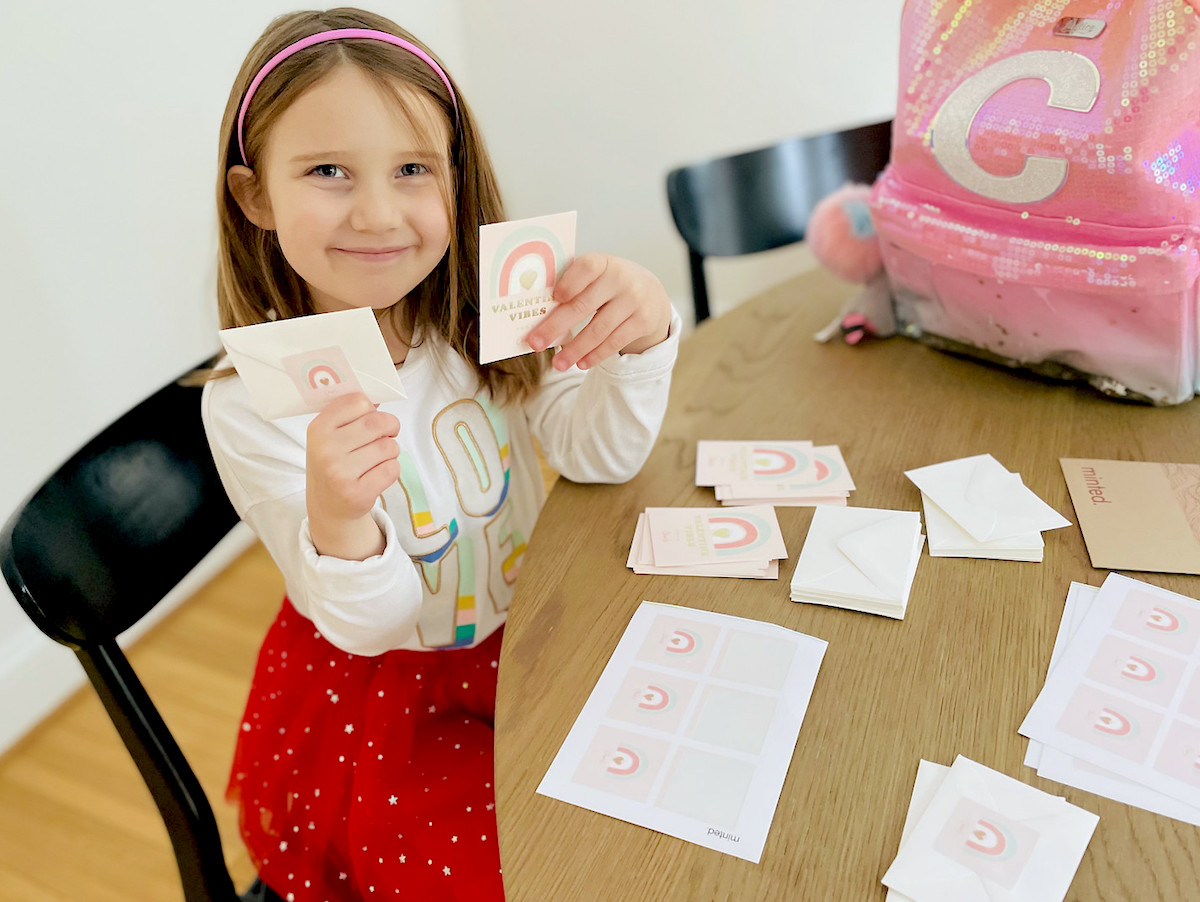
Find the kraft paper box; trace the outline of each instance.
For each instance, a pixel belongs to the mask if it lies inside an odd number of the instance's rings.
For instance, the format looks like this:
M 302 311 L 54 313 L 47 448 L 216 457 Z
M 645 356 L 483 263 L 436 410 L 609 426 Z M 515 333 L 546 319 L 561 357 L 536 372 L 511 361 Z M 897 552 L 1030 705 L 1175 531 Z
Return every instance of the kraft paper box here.
M 1093 566 L 1100 569 L 1200 574 L 1200 465 L 1186 464 L 1063 458 L 1060 463 Z

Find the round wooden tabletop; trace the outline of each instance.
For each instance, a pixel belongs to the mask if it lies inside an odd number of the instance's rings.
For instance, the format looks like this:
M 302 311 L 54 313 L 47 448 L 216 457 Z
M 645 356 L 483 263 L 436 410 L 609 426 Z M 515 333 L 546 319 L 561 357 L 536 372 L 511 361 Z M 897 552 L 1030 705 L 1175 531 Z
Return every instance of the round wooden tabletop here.
M 853 287 L 814 271 L 703 324 L 682 346 L 661 436 L 640 475 L 623 486 L 580 485 L 559 479 L 533 534 L 508 619 L 500 666 L 496 724 L 496 785 L 501 857 L 509 902 L 560 900 L 883 900 L 882 876 L 895 856 L 919 758 L 949 765 L 959 753 L 1097 813 L 1101 818 L 1067 898 L 1113 902 L 1139 897 L 1173 902 L 1200 898 L 1200 829 L 1042 779 L 1021 763 L 1028 743 L 1016 730 L 1041 688 L 1070 581 L 1099 585 L 1107 573 L 1092 568 L 1078 526 L 1047 532 L 1044 563 L 921 557 L 904 621 L 789 601 L 789 582 L 813 509 L 776 508 L 789 551 L 777 581 L 634 575 L 625 565 L 638 513 L 648 506 L 716 506 L 712 489 L 693 486 L 698 439 L 805 439 L 839 446 L 857 486 L 850 505 L 920 511 L 920 495 L 903 470 L 969 455 L 990 452 L 1072 522 L 1076 520 L 1058 462 L 1060 456 L 1200 463 L 1200 407 L 1149 408 L 1108 400 L 1086 387 L 1059 385 L 941 353 L 902 337 L 852 346 L 812 341 Z M 546 797 L 535 791 L 642 599 L 770 621 L 829 642 L 759 865 Z M 1200 576 L 1128 574 L 1192 597 L 1200 596 Z

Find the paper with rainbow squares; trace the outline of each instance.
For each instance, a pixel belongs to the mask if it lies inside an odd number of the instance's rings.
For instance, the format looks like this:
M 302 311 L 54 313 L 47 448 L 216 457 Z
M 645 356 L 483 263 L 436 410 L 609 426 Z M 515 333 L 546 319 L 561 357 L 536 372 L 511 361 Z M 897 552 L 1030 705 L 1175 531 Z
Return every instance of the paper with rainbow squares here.
M 1110 572 L 1063 648 L 1019 732 L 1027 737 L 1193 809 L 1200 809 L 1200 601 Z
M 759 862 L 827 642 L 769 623 L 687 608 L 642 601 L 584 707 L 539 786 L 539 793 L 753 862 Z
M 480 364 L 532 353 L 525 340 L 530 331 L 555 305 L 551 295 L 556 281 L 575 254 L 576 213 L 572 212 L 485 225 L 480 228 Z

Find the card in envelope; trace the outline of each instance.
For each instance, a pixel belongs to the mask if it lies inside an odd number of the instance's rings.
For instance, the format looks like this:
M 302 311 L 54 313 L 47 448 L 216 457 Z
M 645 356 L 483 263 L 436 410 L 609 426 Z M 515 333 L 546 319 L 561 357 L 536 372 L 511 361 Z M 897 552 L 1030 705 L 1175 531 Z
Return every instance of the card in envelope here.
M 367 307 L 221 330 L 220 338 L 259 413 L 266 420 L 317 412 L 337 396 L 362 391 L 375 403 L 406 398 L 403 387 L 374 315 Z
M 919 902 L 1063 902 L 1097 823 L 1098 816 L 959 755 L 882 879 L 885 885 Z

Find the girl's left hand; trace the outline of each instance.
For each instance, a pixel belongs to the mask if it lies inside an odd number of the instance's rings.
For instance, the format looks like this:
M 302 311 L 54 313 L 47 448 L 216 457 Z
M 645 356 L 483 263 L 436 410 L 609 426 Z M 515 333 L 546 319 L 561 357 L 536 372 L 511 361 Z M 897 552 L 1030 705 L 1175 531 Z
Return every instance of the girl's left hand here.
M 528 345 L 538 351 L 561 344 L 562 348 L 553 358 L 554 369 L 564 371 L 576 363 L 581 370 L 591 367 L 615 353 L 639 353 L 667 339 L 673 312 L 664 287 L 652 273 L 631 261 L 598 253 L 589 253 L 574 258 L 555 284 L 553 296 L 558 305 L 527 336 Z M 590 322 L 572 340 L 570 331 L 590 318 Z

